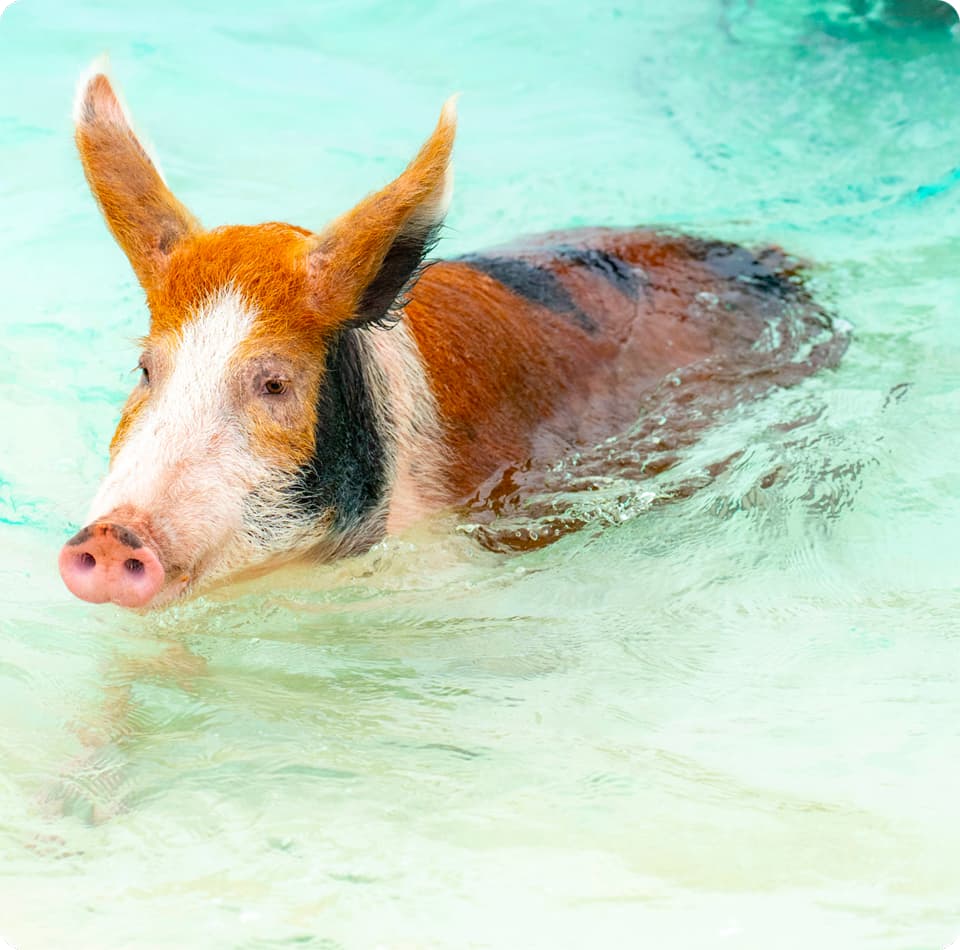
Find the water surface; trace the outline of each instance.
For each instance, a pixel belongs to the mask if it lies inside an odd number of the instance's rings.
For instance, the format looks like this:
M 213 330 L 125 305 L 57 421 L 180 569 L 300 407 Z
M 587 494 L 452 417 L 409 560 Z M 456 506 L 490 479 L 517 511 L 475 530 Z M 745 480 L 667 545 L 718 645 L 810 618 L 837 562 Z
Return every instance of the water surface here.
M 957 801 L 960 409 L 958 39 L 948 31 L 831 3 L 717 0 L 664 3 L 347 2 L 248 4 L 18 1 L 0 20 L 0 419 L 0 935 L 20 947 L 537 947 L 940 948 L 960 933 Z M 92 496 L 145 326 L 144 303 L 127 265 L 100 221 L 73 152 L 68 114 L 77 73 L 104 49 L 177 194 L 208 224 L 282 219 L 317 227 L 403 168 L 451 91 L 462 91 L 455 203 L 442 252 L 461 253 L 529 231 L 586 224 L 663 224 L 751 244 L 777 242 L 812 261 L 812 290 L 855 330 L 841 367 L 732 411 L 664 476 L 566 500 L 588 527 L 542 550 L 516 556 L 485 550 L 456 519 L 436 519 L 352 562 L 270 579 L 144 619 L 70 600 L 55 571 L 56 552 Z M 659 505 L 680 483 L 701 477 L 700 490 Z M 702 474 L 736 452 L 736 460 L 710 482 Z

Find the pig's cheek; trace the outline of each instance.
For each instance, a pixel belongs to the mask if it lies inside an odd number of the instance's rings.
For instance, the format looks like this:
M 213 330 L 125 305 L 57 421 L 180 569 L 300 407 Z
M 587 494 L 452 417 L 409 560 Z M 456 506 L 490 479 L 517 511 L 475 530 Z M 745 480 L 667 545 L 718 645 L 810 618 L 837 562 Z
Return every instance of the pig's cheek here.
M 202 473 L 201 477 L 192 480 L 185 478 L 179 492 L 181 503 L 195 513 L 194 520 L 198 526 L 203 525 L 203 545 L 221 549 L 231 545 L 243 530 L 246 505 L 251 492 L 270 475 L 270 468 L 244 448 L 236 445 L 223 454 L 231 456 L 226 465 Z
M 309 461 L 314 452 L 316 411 L 312 403 L 301 396 L 291 393 L 275 399 L 268 404 L 257 404 L 251 407 L 248 413 L 249 439 L 251 451 L 263 462 L 273 469 L 289 472 L 297 470 Z
M 198 592 L 223 581 L 252 568 L 257 568 L 272 557 L 275 553 L 255 543 L 254 538 L 247 530 L 241 530 L 230 536 L 223 544 L 208 552 L 207 558 L 191 580 L 191 590 Z
M 220 565 L 228 554 L 231 559 L 237 558 L 237 539 L 244 533 L 243 519 L 245 503 L 252 486 L 264 477 L 265 470 L 242 445 L 222 442 L 216 451 L 183 463 L 167 475 L 150 504 L 150 519 L 171 542 L 167 563 L 181 566 L 191 576 L 191 584 L 202 584 L 206 575 Z

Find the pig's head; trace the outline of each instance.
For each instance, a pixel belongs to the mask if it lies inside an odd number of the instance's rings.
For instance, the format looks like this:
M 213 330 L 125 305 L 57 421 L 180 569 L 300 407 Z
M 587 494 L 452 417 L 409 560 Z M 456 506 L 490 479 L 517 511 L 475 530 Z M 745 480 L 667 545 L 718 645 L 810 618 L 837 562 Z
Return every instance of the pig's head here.
M 205 229 L 170 191 L 138 139 L 107 77 L 96 69 L 80 85 L 75 112 L 76 138 L 86 177 L 114 237 L 125 252 L 146 295 L 151 324 L 142 344 L 138 380 L 125 406 L 110 448 L 110 466 L 83 527 L 62 549 L 59 568 L 69 590 L 84 600 L 150 609 L 214 584 L 300 557 L 327 557 L 361 550 L 382 533 L 391 473 L 389 394 L 375 358 L 373 335 L 390 321 L 436 235 L 451 194 L 450 158 L 455 128 L 453 101 L 448 103 L 432 136 L 401 176 L 319 233 L 280 223 Z

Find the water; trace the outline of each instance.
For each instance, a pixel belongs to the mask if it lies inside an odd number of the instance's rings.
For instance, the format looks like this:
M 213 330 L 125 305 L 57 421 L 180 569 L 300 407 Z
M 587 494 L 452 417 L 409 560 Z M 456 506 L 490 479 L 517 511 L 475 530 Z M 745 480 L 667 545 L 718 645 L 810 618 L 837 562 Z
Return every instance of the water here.
M 257 4 L 18 1 L 0 21 L 0 328 L 5 364 L 0 380 L 0 936 L 20 947 L 535 947 L 937 948 L 960 935 L 957 739 L 960 348 L 956 104 L 960 41 L 948 31 L 834 3 L 692 0 L 684 4 L 351 2 Z M 812 260 L 812 290 L 855 330 L 841 367 L 733 411 L 662 477 L 562 499 L 588 526 L 528 555 L 493 552 L 454 518 L 438 518 L 352 562 L 274 577 L 145 619 L 71 601 L 56 575 L 55 554 L 91 497 L 146 321 L 130 269 L 99 220 L 70 143 L 69 108 L 76 74 L 104 48 L 177 193 L 207 223 L 286 219 L 317 227 L 399 170 L 429 130 L 445 96 L 462 90 L 456 199 L 443 251 L 455 254 L 540 229 L 585 224 L 663 223 L 746 243 L 777 242 Z M 704 471 L 738 451 L 735 461 L 710 482 Z

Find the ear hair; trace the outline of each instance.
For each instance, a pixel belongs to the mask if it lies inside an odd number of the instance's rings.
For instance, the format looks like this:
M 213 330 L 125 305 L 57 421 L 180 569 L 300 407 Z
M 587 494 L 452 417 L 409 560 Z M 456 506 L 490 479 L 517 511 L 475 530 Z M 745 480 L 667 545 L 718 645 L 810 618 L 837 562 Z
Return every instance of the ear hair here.
M 426 259 L 439 241 L 442 220 L 431 226 L 418 232 L 400 234 L 391 245 L 376 275 L 363 293 L 356 310 L 355 317 L 350 322 L 351 326 L 379 327 L 388 328 L 399 320 L 417 281 L 422 274 L 433 262 Z
M 435 130 L 405 171 L 386 187 L 366 198 L 314 239 L 307 265 L 316 305 L 326 310 L 336 327 L 387 326 L 395 322 L 415 282 L 425 266 L 425 259 L 436 243 L 452 193 L 453 177 L 451 156 L 456 127 L 455 96 L 446 102 Z

